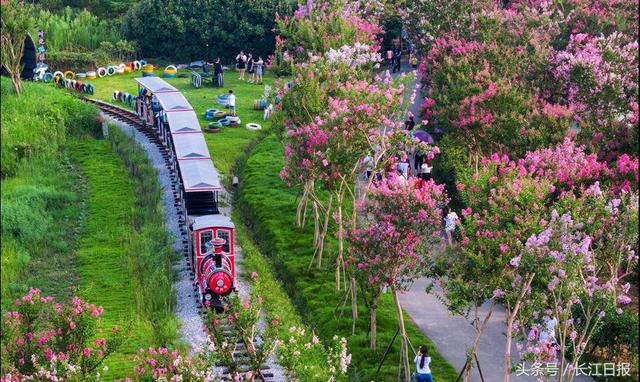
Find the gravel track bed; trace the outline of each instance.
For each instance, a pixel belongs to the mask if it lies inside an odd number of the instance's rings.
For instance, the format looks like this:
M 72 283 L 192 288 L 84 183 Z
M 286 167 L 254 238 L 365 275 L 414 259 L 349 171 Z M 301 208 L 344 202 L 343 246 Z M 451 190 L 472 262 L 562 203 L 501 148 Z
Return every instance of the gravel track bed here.
M 117 120 L 106 114 L 102 113 L 106 121 L 117 126 L 126 134 L 133 137 L 138 144 L 146 151 L 148 157 L 158 174 L 158 179 L 162 192 L 166 228 L 174 235 L 173 249 L 179 253 L 183 250 L 182 241 L 184 237 L 179 228 L 177 209 L 174 205 L 172 186 L 169 172 L 165 165 L 165 161 L 157 146 L 144 135 L 126 123 Z M 173 267 L 177 274 L 177 278 L 174 284 L 176 295 L 176 316 L 181 324 L 179 331 L 181 338 L 190 346 L 202 344 L 206 339 L 203 329 L 204 323 L 198 311 L 198 305 L 193 290 L 193 282 L 189 273 L 190 269 L 184 257 L 180 256 L 179 260 L 174 263 Z M 242 279 L 243 272 L 242 267 L 242 249 L 239 245 L 235 244 L 236 273 L 238 277 L 238 291 L 241 297 L 248 297 L 250 293 L 250 288 L 247 282 Z M 284 371 L 272 356 L 267 363 L 276 382 L 286 381 Z M 230 202 L 219 209 L 225 216 L 230 216 L 232 209 Z M 226 198 L 220 198 L 231 202 L 231 196 L 225 191 Z M 260 326 L 264 328 L 265 323 L 263 318 Z

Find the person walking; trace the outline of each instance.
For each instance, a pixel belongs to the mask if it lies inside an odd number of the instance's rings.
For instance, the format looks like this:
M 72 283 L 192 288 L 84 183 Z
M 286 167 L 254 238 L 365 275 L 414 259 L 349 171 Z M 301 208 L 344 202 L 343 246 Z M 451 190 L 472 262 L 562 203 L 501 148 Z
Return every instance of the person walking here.
M 254 83 L 255 81 L 255 59 L 252 55 L 252 53 L 249 53 L 247 57 L 247 72 L 249 73 L 250 77 L 248 82 L 250 83 Z
M 432 168 L 433 168 L 429 160 L 427 159 L 426 161 L 425 159 L 421 165 L 421 178 L 426 181 L 428 181 L 432 179 Z
M 224 75 L 222 66 L 220 62 L 220 58 L 217 58 L 214 62 L 214 74 L 217 80 L 217 84 L 219 88 L 224 86 Z
M 406 179 L 408 179 L 409 161 L 409 159 L 405 152 L 401 152 L 399 156 L 400 156 L 400 160 L 397 164 L 397 171 Z
M 419 354 L 417 354 L 414 360 L 416 367 L 416 382 L 432 382 L 432 376 L 431 371 L 429 366 L 431 361 L 429 354 L 428 349 L 426 345 L 421 345 Z
M 445 217 L 445 231 L 447 238 L 447 240 L 449 247 L 453 247 L 453 233 L 456 227 L 459 223 L 459 218 L 457 214 L 449 209 L 449 207 L 445 207 L 444 211 Z
M 393 53 L 393 63 L 394 61 L 392 73 L 393 72 L 394 73 L 400 71 L 401 65 L 401 57 L 402 51 L 399 45 L 399 44 L 394 48 Z
M 245 81 L 245 76 L 246 64 L 247 58 L 243 51 L 240 51 L 236 58 L 237 63 L 236 66 L 239 72 L 239 80 Z
M 411 112 L 409 112 L 408 117 L 404 124 L 405 124 L 405 129 L 410 132 L 414 129 L 415 125 L 415 121 L 414 116 Z
M 261 56 L 258 56 L 258 59 L 255 64 L 255 78 L 256 84 L 262 84 L 263 82 L 264 62 Z

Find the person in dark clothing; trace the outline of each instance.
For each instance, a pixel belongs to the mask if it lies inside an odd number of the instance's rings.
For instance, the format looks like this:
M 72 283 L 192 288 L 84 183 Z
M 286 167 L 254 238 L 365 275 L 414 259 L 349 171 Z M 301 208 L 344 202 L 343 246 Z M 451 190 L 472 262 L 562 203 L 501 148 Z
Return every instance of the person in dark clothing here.
M 415 126 L 414 116 L 410 114 L 408 118 L 405 122 L 405 127 L 407 131 L 411 132 Z
M 393 51 L 393 62 L 394 60 L 392 72 L 394 73 L 398 71 L 400 71 L 401 62 L 401 54 L 402 52 L 400 47 L 396 46 Z
M 220 62 L 220 58 L 217 58 L 214 63 L 214 73 L 216 80 L 217 78 L 217 83 L 218 87 L 223 87 L 224 85 L 224 75 L 221 63 Z

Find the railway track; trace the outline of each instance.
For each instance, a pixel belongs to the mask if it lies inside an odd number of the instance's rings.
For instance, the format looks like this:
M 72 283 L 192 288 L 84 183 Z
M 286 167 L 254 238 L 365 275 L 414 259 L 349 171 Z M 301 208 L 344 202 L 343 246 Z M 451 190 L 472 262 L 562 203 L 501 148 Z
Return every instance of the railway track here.
M 130 110 L 125 108 L 98 100 L 84 97 L 83 100 L 98 107 L 101 112 L 110 117 L 135 129 L 149 139 L 157 148 L 161 154 L 170 175 L 174 206 L 177 210 L 182 254 L 185 260 L 183 264 L 191 279 L 191 285 L 193 289 L 191 295 L 195 299 L 199 314 L 203 320 L 207 320 L 207 314 L 199 300 L 197 287 L 189 253 L 189 241 L 186 223 L 186 216 L 183 202 L 180 197 L 180 191 L 178 181 L 178 175 L 175 167 L 172 161 L 171 153 L 163 144 L 155 129 L 147 127 L 146 123 L 139 118 L 137 114 Z M 261 377 L 254 380 L 260 380 L 264 382 L 276 382 L 274 375 L 269 365 L 263 365 L 261 368 Z M 249 360 L 244 343 L 240 342 L 236 344 L 235 356 L 241 360 Z M 217 364 L 216 366 L 224 380 L 231 380 L 229 373 L 225 365 Z M 234 328 L 228 323 L 222 322 L 223 330 L 230 333 Z M 246 363 L 241 368 L 248 371 L 249 367 Z

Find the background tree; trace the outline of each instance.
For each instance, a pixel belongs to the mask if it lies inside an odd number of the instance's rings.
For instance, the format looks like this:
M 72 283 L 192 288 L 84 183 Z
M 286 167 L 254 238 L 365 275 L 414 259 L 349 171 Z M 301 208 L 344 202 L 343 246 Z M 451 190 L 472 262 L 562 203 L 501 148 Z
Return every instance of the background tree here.
M 212 60 L 217 56 L 229 61 L 235 58 L 239 50 L 250 51 L 266 59 L 274 50 L 275 25 L 274 16 L 277 13 L 284 15 L 292 13 L 292 1 L 284 0 L 268 0 L 264 1 L 248 0 L 235 1 L 221 0 L 199 0 L 195 1 L 181 0 L 168 2 L 160 0 L 143 0 L 132 6 L 123 18 L 122 31 L 125 38 L 136 41 L 143 55 L 149 57 L 164 57 L 183 60 L 194 59 L 205 59 Z M 210 45 L 207 58 L 206 44 Z
M 21 86 L 20 77 L 22 68 L 20 63 L 24 50 L 24 41 L 31 26 L 31 7 L 17 0 L 7 0 L 2 2 L 0 6 L 1 12 L 1 29 L 0 33 L 1 39 L 0 47 L 2 66 L 8 73 L 17 96 L 19 96 L 21 91 Z

